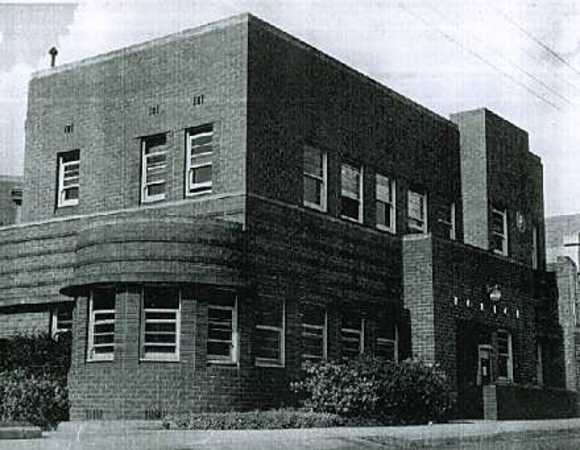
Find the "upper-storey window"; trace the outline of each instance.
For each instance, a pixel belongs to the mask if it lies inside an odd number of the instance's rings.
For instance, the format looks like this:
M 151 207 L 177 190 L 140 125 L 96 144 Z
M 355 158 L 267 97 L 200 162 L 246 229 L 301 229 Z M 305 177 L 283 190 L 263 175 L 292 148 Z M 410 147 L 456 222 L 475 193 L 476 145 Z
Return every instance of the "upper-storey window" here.
M 506 210 L 493 207 L 492 208 L 491 238 L 491 249 L 496 253 L 508 256 L 508 237 L 507 214 Z
M 357 167 L 343 162 L 341 170 L 341 216 L 358 222 L 362 222 L 363 216 L 363 194 L 362 196 L 363 186 L 362 167 Z
M 79 201 L 80 175 L 80 150 L 75 150 L 64 153 L 60 153 L 58 156 L 58 182 L 57 203 L 57 207 L 72 206 L 77 205 Z
M 326 153 L 318 149 L 307 146 L 304 148 L 303 161 L 303 169 L 304 173 L 303 182 L 303 199 L 304 205 L 322 211 L 326 211 L 327 187 L 327 157 Z
M 166 194 L 167 174 L 167 138 L 166 134 L 158 134 L 151 136 L 142 138 L 141 146 L 142 148 L 142 164 L 141 199 L 143 203 L 161 200 L 165 199 Z
M 202 126 L 190 129 L 187 133 L 186 158 L 186 195 L 193 195 L 211 192 L 213 181 L 212 177 L 213 145 L 213 141 L 214 133 L 212 124 Z
M 426 194 L 420 193 L 410 190 L 408 193 L 408 231 L 412 233 L 427 233 L 427 198 Z
M 456 240 L 456 212 L 455 203 L 449 203 L 451 204 L 441 206 L 441 216 L 439 219 L 439 223 L 443 225 L 443 226 L 446 231 L 446 237 L 452 240 Z
M 394 233 L 396 230 L 395 181 L 389 178 L 378 174 L 376 176 L 376 224 L 377 228 Z

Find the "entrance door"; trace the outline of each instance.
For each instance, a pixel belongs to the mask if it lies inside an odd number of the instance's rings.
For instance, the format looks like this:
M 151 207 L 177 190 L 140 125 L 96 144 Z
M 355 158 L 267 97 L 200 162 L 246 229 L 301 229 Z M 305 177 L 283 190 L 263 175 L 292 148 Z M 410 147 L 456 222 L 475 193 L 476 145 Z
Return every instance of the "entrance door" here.
M 487 345 L 478 345 L 478 366 L 477 381 L 477 385 L 481 385 L 490 384 L 492 381 L 492 346 L 485 344 Z

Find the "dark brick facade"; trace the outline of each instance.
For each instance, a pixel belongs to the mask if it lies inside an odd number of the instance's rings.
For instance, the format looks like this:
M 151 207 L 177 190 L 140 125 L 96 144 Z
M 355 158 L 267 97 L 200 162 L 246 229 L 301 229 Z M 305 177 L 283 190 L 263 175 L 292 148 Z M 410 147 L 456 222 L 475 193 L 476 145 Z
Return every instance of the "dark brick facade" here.
M 480 343 L 498 349 L 497 329 L 509 330 L 513 339 L 513 383 L 536 384 L 538 337 L 558 351 L 562 336 L 552 320 L 556 280 L 530 268 L 530 236 L 511 240 L 509 258 L 488 252 L 490 201 L 503 201 L 506 208 L 537 221 L 542 236 L 541 164 L 527 150 L 527 135 L 488 112 L 458 126 L 252 16 L 245 15 L 35 75 L 31 83 L 27 124 L 25 224 L 0 230 L 0 333 L 9 334 L 8 321 L 19 313 L 24 320 L 46 320 L 55 304 L 74 304 L 72 362 L 69 379 L 72 419 L 154 418 L 167 412 L 247 409 L 288 403 L 288 382 L 298 376 L 304 358 L 303 317 L 313 304 L 325 310 L 327 357 L 333 359 L 345 356 L 340 331 L 351 317 L 359 318 L 365 353 L 377 353 L 377 337 L 396 325 L 398 358 L 416 357 L 442 365 L 457 396 L 478 386 L 473 351 Z M 179 357 L 170 361 L 144 359 L 145 292 L 162 286 L 179 290 Z M 186 197 L 186 130 L 209 123 L 213 124 L 212 191 L 204 195 Z M 237 298 L 236 338 L 238 357 L 224 365 L 209 361 L 211 303 L 226 291 Z M 166 133 L 166 197 L 158 203 L 142 204 L 141 137 Z M 91 296 L 98 289 L 108 289 L 115 297 L 114 349 L 108 360 L 90 360 Z M 326 154 L 326 212 L 304 206 L 304 146 L 316 147 Z M 58 156 L 78 149 L 80 157 L 79 204 L 57 208 Z M 341 166 L 344 162 L 362 167 L 362 220 L 358 223 L 341 217 Z M 261 368 L 256 360 L 263 344 L 264 317 L 278 309 L 285 312 L 280 331 L 281 365 Z M 395 233 L 377 230 L 376 179 L 378 173 L 395 181 Z M 408 239 L 408 190 L 426 194 L 428 233 Z M 495 134 L 517 137 L 514 149 L 501 153 L 493 144 Z M 484 173 L 462 193 L 462 169 L 480 170 Z M 523 180 L 525 187 L 507 183 L 498 171 L 508 161 L 513 167 L 508 176 Z M 489 288 L 499 285 L 503 296 L 494 313 L 489 302 Z M 561 384 L 562 361 L 557 357 L 546 372 Z M 446 215 L 455 204 L 455 240 L 451 240 Z M 520 193 L 534 192 L 528 201 Z M 500 363 L 494 353 L 494 372 Z

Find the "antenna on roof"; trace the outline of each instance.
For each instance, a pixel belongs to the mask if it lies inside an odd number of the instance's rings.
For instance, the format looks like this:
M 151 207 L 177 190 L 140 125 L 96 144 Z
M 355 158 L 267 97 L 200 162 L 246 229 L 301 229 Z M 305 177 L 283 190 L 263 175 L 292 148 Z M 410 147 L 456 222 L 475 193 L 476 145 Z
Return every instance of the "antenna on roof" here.
M 52 47 L 48 52 L 51 57 L 51 67 L 55 67 L 56 59 L 56 57 L 58 53 L 58 51 L 56 47 Z

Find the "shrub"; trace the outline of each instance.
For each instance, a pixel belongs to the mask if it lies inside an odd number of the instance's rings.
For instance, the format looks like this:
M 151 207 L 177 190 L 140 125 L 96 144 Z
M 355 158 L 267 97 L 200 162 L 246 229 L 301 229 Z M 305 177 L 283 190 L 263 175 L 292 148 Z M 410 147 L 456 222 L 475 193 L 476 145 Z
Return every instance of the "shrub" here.
M 209 430 L 272 429 L 305 428 L 320 427 L 330 427 L 341 426 L 345 424 L 345 420 L 336 414 L 288 409 L 241 412 L 211 413 L 194 413 L 171 415 L 163 419 L 163 428 L 170 429 Z
M 68 399 L 66 383 L 66 378 L 58 378 L 50 374 L 42 375 L 27 373 L 23 368 L 0 372 L 0 421 L 20 421 L 27 422 L 45 429 L 54 427 L 61 421 L 68 419 Z
M 400 424 L 423 423 L 434 420 L 440 420 L 450 409 L 449 391 L 445 376 L 439 369 L 420 362 L 410 360 L 399 363 L 388 362 L 374 357 L 364 356 L 348 361 L 325 362 L 307 366 L 302 380 L 292 385 L 293 391 L 300 395 L 305 407 L 310 408 L 314 411 L 338 414 L 347 417 L 365 417 L 380 421 L 386 424 Z

